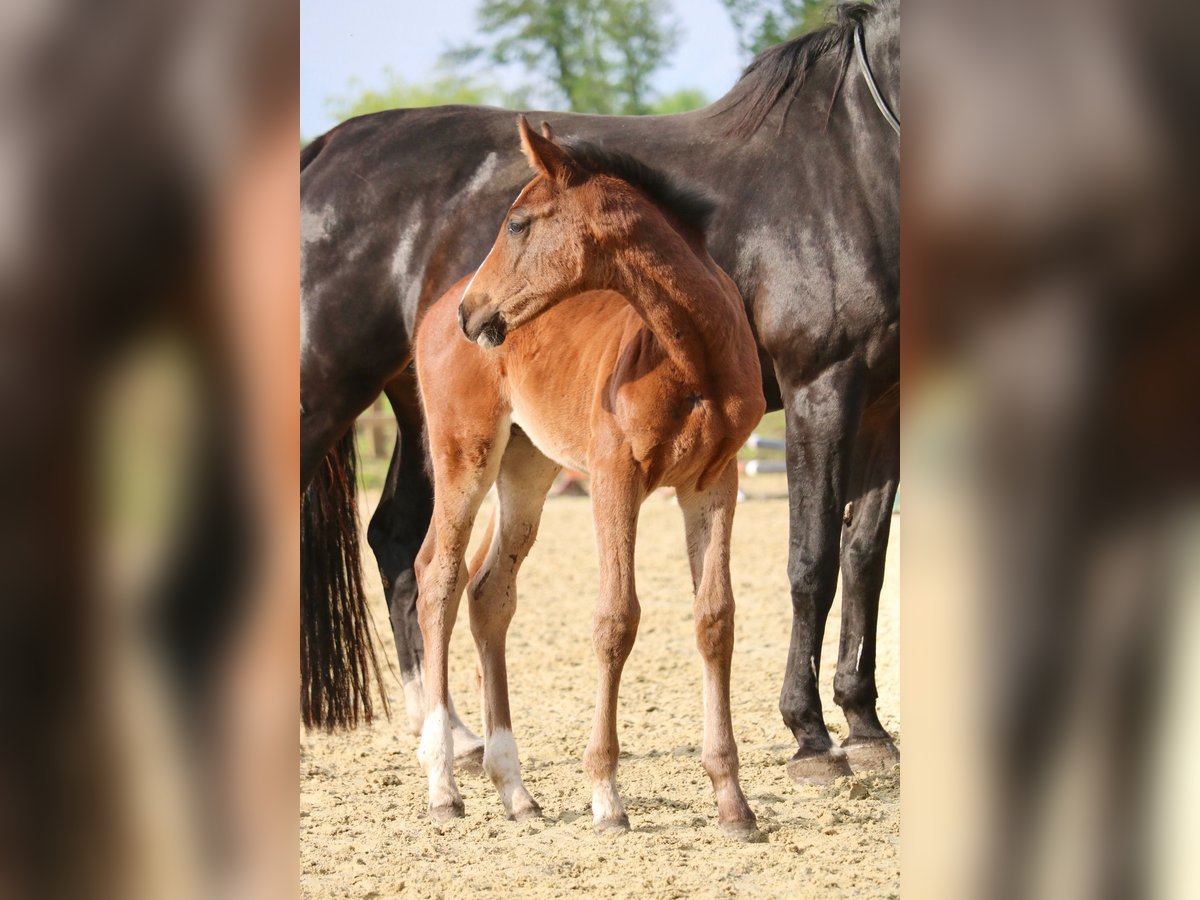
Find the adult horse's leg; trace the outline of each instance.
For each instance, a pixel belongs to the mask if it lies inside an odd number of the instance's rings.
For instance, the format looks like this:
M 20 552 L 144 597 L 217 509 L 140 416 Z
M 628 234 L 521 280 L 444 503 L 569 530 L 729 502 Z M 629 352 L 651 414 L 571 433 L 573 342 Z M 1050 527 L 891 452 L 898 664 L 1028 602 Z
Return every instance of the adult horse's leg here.
M 855 449 L 856 457 L 851 487 L 851 516 L 843 531 L 841 554 L 842 594 L 841 634 L 837 670 L 834 681 L 834 698 L 845 714 L 850 731 L 842 746 L 854 768 L 877 768 L 894 764 L 900 758 L 891 737 L 879 722 L 876 710 L 877 691 L 875 677 L 878 612 L 893 507 L 899 476 L 899 415 L 898 396 L 890 396 L 880 405 L 865 411 Z
M 368 526 L 367 537 L 376 558 L 387 602 L 403 687 L 410 732 L 420 735 L 425 713 L 422 669 L 423 647 L 416 608 L 417 588 L 413 565 L 429 526 L 433 505 L 433 490 L 426 467 L 422 434 L 423 424 L 415 373 L 410 366 L 385 387 L 397 424 L 397 437 L 381 498 Z M 476 767 L 482 764 L 483 741 L 461 722 L 451 703 L 449 707 L 454 744 L 455 765 Z
M 780 707 L 783 719 L 797 740 L 798 750 L 787 766 L 790 777 L 798 783 L 822 783 L 851 772 L 844 750 L 834 746 L 824 721 L 818 687 L 818 677 L 825 624 L 837 586 L 838 548 L 851 449 L 861 410 L 860 377 L 850 362 L 834 366 L 803 386 L 794 386 L 781 376 L 786 420 L 786 449 L 789 496 L 789 555 L 788 566 L 793 612 L 793 623 Z
M 443 435 L 441 440 L 431 434 L 431 447 L 437 487 L 432 522 L 415 564 L 418 583 L 418 615 L 425 648 L 424 678 L 427 710 L 417 757 L 426 770 L 429 787 L 429 810 L 432 821 L 443 821 L 463 815 L 463 803 L 453 776 L 453 743 L 448 690 L 448 647 L 461 596 L 467 580 L 465 554 L 473 523 L 483 497 L 494 482 L 508 436 L 508 425 L 494 434 L 486 434 L 484 428 L 469 434 Z
M 729 555 L 733 516 L 737 500 L 738 478 L 736 464 L 732 462 L 719 481 L 706 491 L 680 490 L 678 500 L 684 516 L 687 545 L 695 593 L 695 624 L 697 644 L 704 663 L 703 693 L 705 718 L 702 763 L 712 782 L 716 794 L 719 826 L 727 836 L 740 840 L 752 840 L 761 837 L 754 814 L 746 801 L 738 780 L 739 763 L 730 710 L 730 673 L 734 639 L 734 601 L 729 569 Z
M 542 815 L 540 808 L 527 791 L 521 779 L 519 758 L 512 730 L 505 655 L 506 635 L 517 605 L 516 579 L 520 566 L 534 543 L 546 495 L 561 467 L 541 453 L 519 429 L 514 429 L 503 457 L 497 481 L 498 505 L 489 530 L 491 539 L 480 547 L 473 563 L 467 591 L 471 626 L 481 666 L 485 740 L 484 769 L 496 786 L 508 817 L 519 820 Z
M 619 748 L 616 727 L 616 712 L 621 672 L 634 643 L 640 618 L 640 606 L 636 595 L 634 575 L 634 549 L 638 511 L 643 495 L 631 464 L 596 466 L 592 473 L 591 492 L 600 568 L 600 594 L 594 617 L 593 643 L 598 663 L 598 690 L 591 737 L 584 755 L 584 768 L 593 786 L 593 825 L 599 833 L 618 833 L 629 830 L 629 820 L 617 789 L 616 773 Z

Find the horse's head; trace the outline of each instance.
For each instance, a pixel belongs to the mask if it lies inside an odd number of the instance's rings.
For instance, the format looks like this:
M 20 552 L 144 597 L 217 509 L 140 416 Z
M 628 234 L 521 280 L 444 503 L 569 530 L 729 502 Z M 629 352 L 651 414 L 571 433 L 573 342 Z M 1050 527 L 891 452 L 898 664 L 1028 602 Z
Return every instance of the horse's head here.
M 601 255 L 592 251 L 603 241 L 604 223 L 619 214 L 620 203 L 613 203 L 610 191 L 603 197 L 592 174 L 578 164 L 545 123 L 539 136 L 522 115 L 517 121 L 522 149 L 536 174 L 509 208 L 494 245 L 466 288 L 459 310 L 459 322 L 466 337 L 486 348 L 502 344 L 508 331 L 530 321 L 565 297 L 600 285 L 605 279 L 597 269 Z

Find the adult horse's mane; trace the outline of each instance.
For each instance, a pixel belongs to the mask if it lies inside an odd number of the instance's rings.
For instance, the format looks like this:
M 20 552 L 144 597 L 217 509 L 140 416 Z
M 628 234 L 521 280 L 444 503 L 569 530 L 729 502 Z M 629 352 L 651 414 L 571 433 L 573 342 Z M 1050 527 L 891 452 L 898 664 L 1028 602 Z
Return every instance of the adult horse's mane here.
M 764 50 L 749 65 L 731 91 L 714 105 L 713 114 L 733 113 L 737 115 L 724 128 L 729 136 L 748 137 L 755 132 L 778 103 L 786 99 L 784 117 L 817 62 L 829 53 L 837 51 L 837 78 L 830 100 L 830 110 L 842 85 L 853 51 L 853 31 L 869 18 L 885 10 L 896 10 L 899 0 L 879 0 L 879 3 L 859 2 L 840 3 L 831 11 L 834 21 L 792 39 Z
M 684 224 L 704 234 L 715 210 L 715 202 L 702 192 L 680 184 L 661 171 L 628 154 L 589 142 L 576 139 L 569 139 L 563 142 L 563 147 L 574 162 L 591 173 L 608 175 L 622 180 L 644 193 L 655 203 L 673 214 Z

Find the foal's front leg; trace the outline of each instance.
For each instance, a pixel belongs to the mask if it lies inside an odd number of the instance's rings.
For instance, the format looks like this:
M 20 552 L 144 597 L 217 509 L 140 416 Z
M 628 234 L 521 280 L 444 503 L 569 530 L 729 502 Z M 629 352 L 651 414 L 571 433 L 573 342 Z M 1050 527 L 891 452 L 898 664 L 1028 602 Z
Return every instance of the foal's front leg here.
M 507 631 L 517 604 L 516 578 L 521 565 L 535 540 L 545 498 L 560 467 L 540 452 L 519 429 L 514 429 L 502 461 L 497 483 L 498 507 L 489 530 L 489 540 L 474 565 L 468 591 L 471 628 L 476 644 L 482 677 L 485 746 L 483 766 L 498 790 L 508 818 L 519 820 L 540 816 L 542 811 L 523 784 L 510 714 L 505 653 Z
M 697 644 L 703 659 L 704 739 L 701 761 L 713 784 L 716 795 L 719 827 L 727 836 L 740 840 L 761 840 L 754 814 L 747 803 L 738 780 L 739 762 L 732 726 L 730 704 L 730 675 L 734 638 L 734 605 L 729 566 L 731 533 L 738 488 L 737 464 L 732 462 L 715 484 L 703 492 L 690 489 L 678 491 L 678 500 L 684 515 L 687 545 L 695 592 L 695 624 Z
M 593 785 L 593 825 L 598 832 L 623 832 L 629 830 L 629 820 L 617 790 L 616 773 L 619 748 L 616 730 L 616 710 L 621 672 L 635 640 L 640 614 L 634 579 L 634 551 L 638 510 L 644 496 L 639 474 L 629 466 L 594 469 L 591 485 L 593 512 L 600 566 L 600 595 L 594 618 L 593 643 L 598 662 L 599 678 L 596 707 L 591 737 L 584 755 L 584 768 Z
M 418 594 L 418 617 L 425 647 L 424 676 L 426 696 L 426 716 L 417 756 L 426 770 L 429 784 L 429 812 L 435 823 L 463 815 L 463 803 L 453 776 L 453 744 L 448 686 L 448 647 L 461 596 L 467 580 L 465 556 L 472 525 L 486 491 L 495 480 L 497 467 L 507 441 L 507 427 L 497 436 L 468 441 L 461 435 L 443 442 L 435 427 L 430 428 L 430 446 L 435 476 L 435 499 L 432 523 L 417 560 Z

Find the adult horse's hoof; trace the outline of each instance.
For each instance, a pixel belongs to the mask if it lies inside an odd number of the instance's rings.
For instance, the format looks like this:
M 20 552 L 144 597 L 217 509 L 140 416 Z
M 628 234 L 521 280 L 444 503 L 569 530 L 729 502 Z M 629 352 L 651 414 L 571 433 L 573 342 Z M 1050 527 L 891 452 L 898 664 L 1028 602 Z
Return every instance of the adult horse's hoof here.
M 852 771 L 845 751 L 836 746 L 826 751 L 805 755 L 796 754 L 786 765 L 786 770 L 793 783 L 800 785 L 820 785 L 829 784 L 839 777 L 851 775 Z
M 630 829 L 630 825 L 628 817 L 625 813 L 618 816 L 601 819 L 594 822 L 594 829 L 597 834 L 605 836 L 614 836 L 627 833 Z
M 436 806 L 430 805 L 429 810 L 430 821 L 434 824 L 442 824 L 464 816 L 465 812 L 464 806 L 461 800 L 449 804 Z
M 889 739 L 880 739 L 843 743 L 842 747 L 852 767 L 856 771 L 886 770 L 894 767 L 900 763 L 899 753 L 893 741 Z
M 483 773 L 484 746 L 482 742 L 475 746 L 469 745 L 455 748 L 454 769 L 471 774 L 479 774 Z
M 737 820 L 727 822 L 719 822 L 719 827 L 724 836 L 729 839 L 745 843 L 758 843 L 766 841 L 766 835 L 758 828 L 755 819 Z

